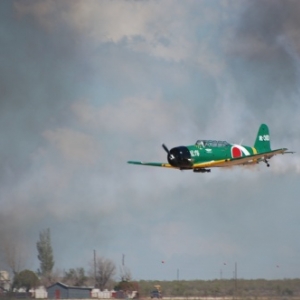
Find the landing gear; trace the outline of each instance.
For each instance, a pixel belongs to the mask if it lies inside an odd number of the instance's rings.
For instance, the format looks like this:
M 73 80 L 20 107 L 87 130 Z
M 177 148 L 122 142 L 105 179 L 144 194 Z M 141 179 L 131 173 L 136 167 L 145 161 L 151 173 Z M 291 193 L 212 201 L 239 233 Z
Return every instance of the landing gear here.
M 266 162 L 267 167 L 270 167 L 270 165 L 267 160 L 268 159 L 264 159 L 265 164 Z

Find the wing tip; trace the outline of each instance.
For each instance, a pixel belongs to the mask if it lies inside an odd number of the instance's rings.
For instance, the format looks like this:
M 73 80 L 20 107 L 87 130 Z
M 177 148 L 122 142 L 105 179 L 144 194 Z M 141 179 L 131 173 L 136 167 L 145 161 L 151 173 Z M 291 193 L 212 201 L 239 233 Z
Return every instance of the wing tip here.
M 128 164 L 143 164 L 143 162 L 141 161 L 127 161 Z

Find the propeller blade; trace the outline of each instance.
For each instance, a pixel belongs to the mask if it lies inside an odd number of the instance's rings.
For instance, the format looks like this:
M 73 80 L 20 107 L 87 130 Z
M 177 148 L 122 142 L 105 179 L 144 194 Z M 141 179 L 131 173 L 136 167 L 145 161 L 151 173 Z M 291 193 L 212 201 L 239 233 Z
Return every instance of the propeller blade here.
M 169 151 L 165 144 L 162 144 L 163 149 L 169 154 Z

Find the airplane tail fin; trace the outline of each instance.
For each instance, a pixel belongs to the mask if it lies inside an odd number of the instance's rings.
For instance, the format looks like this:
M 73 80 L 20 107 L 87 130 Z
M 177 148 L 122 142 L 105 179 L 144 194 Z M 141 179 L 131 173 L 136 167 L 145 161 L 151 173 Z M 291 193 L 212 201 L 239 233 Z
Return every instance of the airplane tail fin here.
M 265 124 L 261 124 L 260 128 L 259 128 L 254 146 L 258 153 L 261 153 L 271 151 L 270 140 L 269 130 L 267 125 Z

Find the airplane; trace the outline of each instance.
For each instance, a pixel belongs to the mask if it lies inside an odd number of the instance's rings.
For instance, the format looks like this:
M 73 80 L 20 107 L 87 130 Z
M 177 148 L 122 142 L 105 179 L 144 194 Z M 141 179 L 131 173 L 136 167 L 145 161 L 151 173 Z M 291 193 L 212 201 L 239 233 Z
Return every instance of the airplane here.
M 274 155 L 281 154 L 294 153 L 285 148 L 271 150 L 269 129 L 266 124 L 261 124 L 257 134 L 255 142 L 253 147 L 236 144 L 231 144 L 225 141 L 209 140 L 197 140 L 194 145 L 173 147 L 170 151 L 165 144 L 162 144 L 163 149 L 167 152 L 167 157 L 168 163 L 133 161 L 128 161 L 129 164 L 149 166 L 169 168 L 181 170 L 192 170 L 197 173 L 206 173 L 212 170 L 209 168 L 220 167 L 230 167 L 240 165 L 251 165 L 263 162 L 269 167 L 270 165 L 268 160 L 272 158 Z

